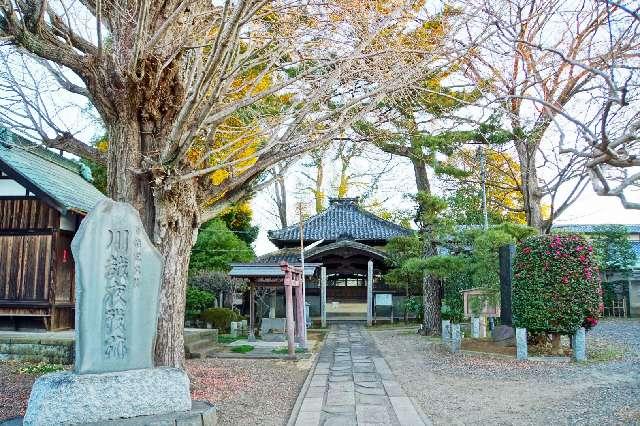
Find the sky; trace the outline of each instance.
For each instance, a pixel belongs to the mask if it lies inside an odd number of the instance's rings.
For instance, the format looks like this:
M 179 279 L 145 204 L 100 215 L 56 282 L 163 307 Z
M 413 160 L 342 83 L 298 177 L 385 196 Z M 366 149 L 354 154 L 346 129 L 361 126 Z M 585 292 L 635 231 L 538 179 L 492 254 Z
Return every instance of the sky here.
M 614 197 L 605 197 L 599 196 L 588 186 L 579 199 L 566 210 L 553 224 L 640 224 L 640 210 L 630 210 L 623 208 L 619 200 Z M 411 204 L 404 195 L 414 193 L 416 189 L 413 179 L 413 169 L 408 161 L 400 159 L 382 181 L 376 195 L 378 199 L 384 200 L 384 205 L 390 209 L 405 208 L 411 208 Z M 268 253 L 277 249 L 268 239 L 266 231 L 280 228 L 277 218 L 271 213 L 275 210 L 275 205 L 270 197 L 270 187 L 255 195 L 251 203 L 254 211 L 253 223 L 260 228 L 259 236 L 254 244 L 254 248 L 257 255 Z M 297 201 L 294 196 L 299 179 L 299 169 L 293 168 L 286 181 L 290 196 L 289 210 L 293 210 L 293 205 Z M 362 195 L 362 189 L 356 188 L 347 195 L 352 196 Z M 306 192 L 304 201 L 309 204 L 313 203 L 310 192 Z M 370 162 L 366 162 L 358 167 L 371 168 Z M 289 217 L 289 223 L 293 224 L 299 222 L 293 217 Z

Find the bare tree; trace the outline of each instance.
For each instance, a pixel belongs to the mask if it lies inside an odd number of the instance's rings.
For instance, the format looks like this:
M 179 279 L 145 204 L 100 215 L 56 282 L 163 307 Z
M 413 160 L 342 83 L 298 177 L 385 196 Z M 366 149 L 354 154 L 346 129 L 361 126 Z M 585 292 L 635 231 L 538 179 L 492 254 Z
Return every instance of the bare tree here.
M 281 227 L 284 228 L 288 226 L 288 215 L 287 192 L 285 177 L 285 173 L 286 167 L 279 165 L 272 169 L 273 176 L 273 183 L 274 197 L 273 197 L 277 210 L 277 214 Z
M 328 149 L 328 145 L 324 145 L 309 152 L 309 162 L 303 162 L 302 166 L 305 167 L 300 172 L 310 183 L 311 186 L 304 188 L 313 194 L 315 212 L 319 213 L 323 211 L 325 207 L 326 196 L 325 185 L 325 157 Z M 311 168 L 313 172 L 308 171 L 307 168 Z
M 566 126 L 572 122 L 570 111 L 577 115 L 590 114 L 593 103 L 594 90 L 598 91 L 597 75 L 608 72 L 611 62 L 624 61 L 637 51 L 638 38 L 623 29 L 625 36 L 612 40 L 610 8 L 594 0 L 574 3 L 557 0 L 500 0 L 481 2 L 481 12 L 473 8 L 473 16 L 468 16 L 470 34 L 475 24 L 489 24 L 497 29 L 488 42 L 478 47 L 471 59 L 466 64 L 466 72 L 486 93 L 486 98 L 496 102 L 513 134 L 513 140 L 520 164 L 524 207 L 528 224 L 542 231 L 548 230 L 554 218 L 560 215 L 583 191 L 586 183 L 586 168 L 591 167 L 576 150 L 571 157 L 558 156 L 558 152 L 569 152 L 562 142 L 566 136 Z M 550 202 L 552 207 L 549 218 L 543 218 L 542 208 L 543 200 Z M 544 163 L 553 165 L 554 171 L 540 172 Z M 561 185 L 569 186 L 561 191 Z
M 109 194 L 112 198 L 132 203 L 140 212 L 145 228 L 165 259 L 155 359 L 159 365 L 181 366 L 184 359 L 182 325 L 189 253 L 199 226 L 229 204 L 249 195 L 262 181 L 265 169 L 327 142 L 391 93 L 401 90 L 422 74 L 435 57 L 442 59 L 444 44 L 425 49 L 403 36 L 403 30 L 428 14 L 423 2 L 397 2 L 384 11 L 369 2 L 230 0 L 218 2 L 191 0 L 117 2 L 110 0 L 4 0 L 0 2 L 0 36 L 9 49 L 41 61 L 62 90 L 87 98 L 98 114 L 106 130 L 109 145 L 105 151 L 89 146 L 64 127 L 32 97 L 37 91 L 24 91 L 28 77 L 10 85 L 11 95 L 23 103 L 3 111 L 46 143 L 107 165 Z M 397 43 L 377 43 L 382 34 L 396 33 Z

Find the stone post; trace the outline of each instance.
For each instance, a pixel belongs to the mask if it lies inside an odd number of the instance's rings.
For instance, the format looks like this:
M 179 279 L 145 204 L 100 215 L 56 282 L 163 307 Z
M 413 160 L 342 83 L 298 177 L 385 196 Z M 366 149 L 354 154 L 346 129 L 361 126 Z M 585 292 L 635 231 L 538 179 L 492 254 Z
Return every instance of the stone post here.
M 527 335 L 527 330 L 524 328 L 516 328 L 516 345 L 517 351 L 516 358 L 519 360 L 525 360 L 528 358 Z
M 486 338 L 487 336 L 487 331 L 486 333 L 487 326 L 486 316 L 481 316 L 479 319 L 479 337 L 482 338 Z
M 276 312 L 277 294 L 277 290 L 273 289 L 270 296 L 269 319 L 270 318 L 276 318 Z
M 476 317 L 472 317 L 471 320 L 471 334 L 473 338 L 479 338 L 480 336 L 480 318 Z
M 231 322 L 230 325 L 230 333 L 232 337 L 237 337 L 238 335 L 238 322 Z
M 321 318 L 321 325 L 324 329 L 327 325 L 326 299 L 326 286 L 327 282 L 326 267 L 321 267 L 321 298 L 320 302 Z
M 367 325 L 370 326 L 372 325 L 373 309 L 373 261 L 369 259 L 368 263 L 367 276 Z
M 442 332 L 441 337 L 442 341 L 444 344 L 448 344 L 448 343 L 451 338 L 451 325 L 450 320 L 442 320 Z
M 303 285 L 301 280 L 298 281 L 298 286 L 295 287 L 296 297 L 296 325 L 298 338 L 298 342 L 302 348 L 306 347 L 305 334 L 305 326 L 304 315 L 305 303 L 303 297 Z
M 250 284 L 249 315 L 249 319 L 248 342 L 256 342 L 255 333 L 255 283 L 252 281 Z
M 249 332 L 248 331 L 248 324 L 247 320 L 242 320 L 240 324 L 240 327 L 243 333 Z
M 451 327 L 451 331 L 450 350 L 452 353 L 456 353 L 460 351 L 461 343 L 461 333 L 460 324 L 452 324 Z
M 572 357 L 574 361 L 587 361 L 586 350 L 586 331 L 584 327 L 580 327 L 572 337 L 572 345 L 573 353 Z

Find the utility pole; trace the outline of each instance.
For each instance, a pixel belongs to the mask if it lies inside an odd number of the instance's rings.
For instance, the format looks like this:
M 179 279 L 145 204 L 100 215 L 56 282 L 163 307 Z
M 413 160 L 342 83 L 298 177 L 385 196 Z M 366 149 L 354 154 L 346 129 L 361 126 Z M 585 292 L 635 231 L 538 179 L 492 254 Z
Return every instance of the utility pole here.
M 486 164 L 483 145 L 479 145 L 477 149 L 477 156 L 479 160 L 480 164 L 481 191 L 482 208 L 483 216 L 483 229 L 486 230 L 488 229 L 488 215 L 487 208 L 486 185 Z
M 307 321 L 306 314 L 306 300 L 305 269 L 304 246 L 304 232 L 303 209 L 303 204 L 301 201 L 298 206 L 299 214 L 300 247 L 300 255 L 302 275 L 301 277 L 302 295 L 302 313 L 303 323 L 301 328 L 302 332 L 301 346 L 306 349 L 307 345 L 307 329 L 306 325 Z

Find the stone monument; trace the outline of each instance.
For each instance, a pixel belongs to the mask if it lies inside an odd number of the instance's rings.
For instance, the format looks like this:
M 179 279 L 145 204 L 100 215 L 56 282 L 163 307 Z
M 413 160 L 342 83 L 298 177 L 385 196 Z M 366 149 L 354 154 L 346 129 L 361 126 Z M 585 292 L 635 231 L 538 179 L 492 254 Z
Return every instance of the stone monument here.
M 201 419 L 190 424 L 213 424 L 216 412 L 210 404 L 199 405 L 192 410 L 188 377 L 182 369 L 165 367 L 154 368 L 153 358 L 163 264 L 161 256 L 146 235 L 137 211 L 128 204 L 105 199 L 100 201 L 83 221 L 72 243 L 72 250 L 76 266 L 76 354 L 74 371 L 50 373 L 38 378 L 34 383 L 23 423 L 31 425 L 72 424 L 98 422 L 109 424 L 123 424 L 125 419 L 135 417 L 144 424 L 166 419 Z
M 492 337 L 496 344 L 503 346 L 511 346 L 516 343 L 515 334 L 513 326 L 512 309 L 512 292 L 513 270 L 513 264 L 515 256 L 515 245 L 511 244 L 499 248 L 500 286 L 501 305 L 500 310 L 500 326 L 496 327 L 492 332 Z

